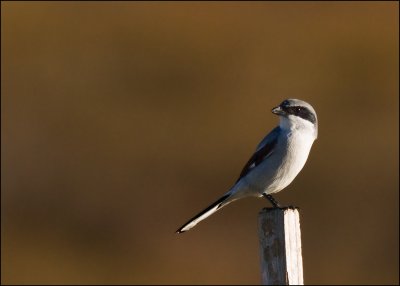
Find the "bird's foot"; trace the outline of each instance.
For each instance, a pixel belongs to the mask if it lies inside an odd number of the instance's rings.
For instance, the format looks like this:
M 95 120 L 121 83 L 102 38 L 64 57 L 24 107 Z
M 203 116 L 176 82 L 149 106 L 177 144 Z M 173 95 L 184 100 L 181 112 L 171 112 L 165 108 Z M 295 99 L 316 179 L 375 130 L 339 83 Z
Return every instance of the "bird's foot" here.
M 298 210 L 301 208 L 290 205 L 288 206 L 283 206 L 278 203 L 272 196 L 272 195 L 263 194 L 264 197 L 270 201 L 270 202 L 273 206 L 273 208 L 277 208 L 282 210 L 287 209 L 291 209 L 293 210 L 298 209 Z

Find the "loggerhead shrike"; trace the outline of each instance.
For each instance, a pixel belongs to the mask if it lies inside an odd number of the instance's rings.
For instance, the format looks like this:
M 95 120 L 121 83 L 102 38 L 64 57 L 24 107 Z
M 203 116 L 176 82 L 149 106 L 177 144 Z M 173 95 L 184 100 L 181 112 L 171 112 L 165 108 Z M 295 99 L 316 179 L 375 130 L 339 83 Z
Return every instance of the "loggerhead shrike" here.
M 251 196 L 267 198 L 275 208 L 281 207 L 271 194 L 279 192 L 290 184 L 301 170 L 305 164 L 309 154 L 312 145 L 318 134 L 318 125 L 316 112 L 311 105 L 304 101 L 296 99 L 288 99 L 283 101 L 280 105 L 272 109 L 272 113 L 279 115 L 280 121 L 279 126 L 273 129 L 258 145 L 255 152 L 244 167 L 239 177 L 233 186 L 228 192 L 215 202 L 190 220 L 176 231 L 178 234 L 189 230 L 202 221 L 223 207 L 238 199 Z

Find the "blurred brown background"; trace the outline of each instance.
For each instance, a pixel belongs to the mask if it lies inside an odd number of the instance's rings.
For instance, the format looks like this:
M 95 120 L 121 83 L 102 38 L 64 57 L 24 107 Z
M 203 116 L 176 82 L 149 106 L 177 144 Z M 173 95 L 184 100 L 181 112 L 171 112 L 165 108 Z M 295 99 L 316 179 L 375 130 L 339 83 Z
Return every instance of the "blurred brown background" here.
M 319 114 L 319 135 L 305 168 L 291 185 L 275 197 L 282 203 L 301 206 L 301 216 L 305 283 L 310 284 L 399 284 L 399 163 L 398 159 L 399 127 L 399 56 L 399 2 L 253 2 L 69 2 L 1 2 L 1 134 L 2 200 L 1 223 L 1 284 L 57 284 L 61 283 L 136 284 L 260 284 L 257 224 L 257 214 L 268 202 L 261 199 L 245 199 L 232 204 L 182 236 L 174 233 L 181 224 L 226 192 L 234 182 L 260 139 L 277 124 L 278 120 L 269 110 L 286 98 L 299 98 L 310 102 Z

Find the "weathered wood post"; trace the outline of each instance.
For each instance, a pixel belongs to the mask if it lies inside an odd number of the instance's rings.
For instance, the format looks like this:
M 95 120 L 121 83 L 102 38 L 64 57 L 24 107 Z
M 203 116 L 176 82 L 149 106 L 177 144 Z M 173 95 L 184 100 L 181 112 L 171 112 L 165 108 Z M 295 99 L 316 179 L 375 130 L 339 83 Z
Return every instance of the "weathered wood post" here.
M 262 285 L 303 285 L 303 270 L 300 227 L 299 214 L 297 208 L 263 208 L 259 214 L 259 235 L 260 247 L 261 265 Z

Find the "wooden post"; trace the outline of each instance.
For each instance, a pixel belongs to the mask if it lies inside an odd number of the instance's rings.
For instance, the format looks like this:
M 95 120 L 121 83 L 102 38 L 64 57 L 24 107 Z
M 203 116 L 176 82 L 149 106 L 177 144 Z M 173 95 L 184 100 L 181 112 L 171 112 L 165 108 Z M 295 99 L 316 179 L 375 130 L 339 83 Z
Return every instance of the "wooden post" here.
M 295 208 L 263 208 L 259 214 L 259 235 L 260 247 L 261 265 L 262 285 L 303 285 L 303 270 L 301 244 L 301 238 L 299 216 L 299 211 Z

